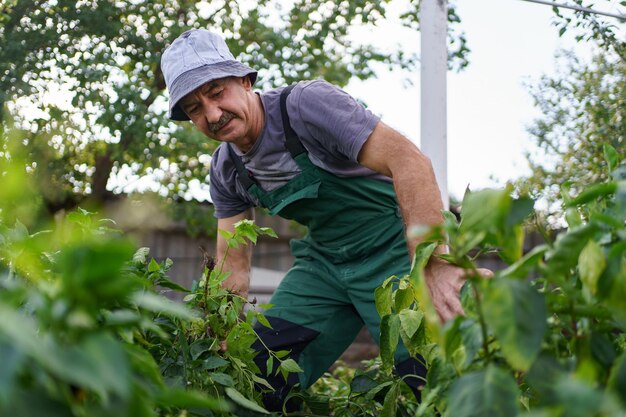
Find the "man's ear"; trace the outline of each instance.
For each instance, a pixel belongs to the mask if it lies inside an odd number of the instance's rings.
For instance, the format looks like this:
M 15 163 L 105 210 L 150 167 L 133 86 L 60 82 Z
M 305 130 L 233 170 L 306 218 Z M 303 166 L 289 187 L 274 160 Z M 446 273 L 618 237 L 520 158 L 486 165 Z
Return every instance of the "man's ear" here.
M 241 77 L 240 80 L 242 84 L 242 85 L 246 90 L 250 90 L 252 87 L 252 83 L 250 77 L 246 75 L 246 76 Z

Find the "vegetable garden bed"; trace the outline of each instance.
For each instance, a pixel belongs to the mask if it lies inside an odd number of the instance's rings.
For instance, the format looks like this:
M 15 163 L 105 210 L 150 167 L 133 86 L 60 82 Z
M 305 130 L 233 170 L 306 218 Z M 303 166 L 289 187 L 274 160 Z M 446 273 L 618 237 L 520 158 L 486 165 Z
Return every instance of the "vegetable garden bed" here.
M 576 198 L 566 201 L 568 231 L 525 254 L 522 250 L 525 223 L 533 214 L 533 202 L 525 197 L 513 197 L 510 189 L 486 190 L 465 195 L 460 223 L 448 213 L 442 226 L 431 230 L 419 248 L 410 275 L 390 278 L 376 291 L 376 306 L 382 318 L 380 358 L 364 364 L 364 370 L 338 366 L 306 392 L 294 392 L 292 398 L 302 402 L 304 410 L 294 415 L 373 416 L 626 416 L 626 227 L 626 170 L 614 149 L 605 149 L 612 181 L 593 185 Z M 191 288 L 184 288 L 167 278 L 171 261 L 156 262 L 145 247 L 138 249 L 109 223 L 84 210 L 75 211 L 49 229 L 32 233 L 19 221 L 15 207 L 6 204 L 0 216 L 0 416 L 252 416 L 269 414 L 261 407 L 259 390 L 272 388 L 258 374 L 251 345 L 257 338 L 252 323 L 269 324 L 255 304 L 242 315 L 245 299 L 222 290 L 219 284 L 227 275 L 207 258 L 205 271 Z M 430 303 L 422 269 L 437 245 L 447 243 L 451 252 L 441 257 L 468 270 L 468 280 L 461 293 L 466 315 L 441 325 Z M 405 385 L 393 373 L 393 354 L 400 339 L 412 354 L 422 354 L 430 370 L 418 405 Z M 478 277 L 474 257 L 493 249 L 510 265 L 488 280 Z M 255 242 L 259 235 L 273 235 L 272 231 L 244 220 L 226 237 L 231 247 Z M 284 375 L 300 370 L 284 351 L 271 353 L 267 368 Z M 25 184 L 1 191 L 2 202 L 19 201 L 18 193 L 28 189 Z M 180 291 L 185 296 L 182 304 L 165 298 L 157 288 Z

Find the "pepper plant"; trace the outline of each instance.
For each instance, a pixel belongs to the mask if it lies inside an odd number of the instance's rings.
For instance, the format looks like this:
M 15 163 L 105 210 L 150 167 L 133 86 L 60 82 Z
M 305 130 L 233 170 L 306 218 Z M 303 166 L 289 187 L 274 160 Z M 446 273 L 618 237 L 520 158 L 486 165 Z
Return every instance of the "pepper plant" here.
M 605 153 L 610 174 L 610 181 L 590 186 L 574 199 L 564 196 L 568 229 L 523 255 L 524 223 L 532 213 L 533 201 L 525 197 L 513 197 L 510 189 L 467 192 L 463 200 L 460 223 L 451 213 L 445 213 L 444 225 L 433 229 L 417 250 L 411 274 L 403 277 L 389 277 L 376 292 L 376 304 L 381 316 L 381 350 L 382 370 L 390 374 L 393 366 L 393 354 L 400 339 L 412 355 L 421 354 L 429 369 L 420 403 L 413 416 L 526 416 L 559 417 L 626 416 L 626 174 L 618 152 L 606 145 Z M 461 293 L 465 314 L 442 325 L 431 303 L 424 278 L 424 267 L 439 244 L 448 244 L 450 252 L 440 257 L 464 269 L 468 279 Z M 476 259 L 486 251 L 494 251 L 510 265 L 487 280 L 477 272 Z M 384 400 L 383 416 L 396 416 L 400 390 L 389 389 Z

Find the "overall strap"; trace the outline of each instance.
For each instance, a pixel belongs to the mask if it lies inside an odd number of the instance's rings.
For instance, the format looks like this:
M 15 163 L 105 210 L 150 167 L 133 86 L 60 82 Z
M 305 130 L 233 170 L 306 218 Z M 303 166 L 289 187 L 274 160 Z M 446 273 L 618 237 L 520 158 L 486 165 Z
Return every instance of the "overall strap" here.
M 289 118 L 287 110 L 286 101 L 289 94 L 296 84 L 293 84 L 283 89 L 280 96 L 280 106 L 281 116 L 283 124 L 283 128 L 286 140 L 285 145 L 293 158 L 301 154 L 306 152 L 306 150 L 295 132 L 292 128 L 289 122 Z M 258 184 L 250 171 L 245 168 L 240 156 L 236 154 L 231 143 L 228 143 L 227 145 L 230 156 L 234 163 L 238 175 L 238 179 L 243 187 L 247 190 L 253 185 Z
M 286 101 L 291 91 L 295 86 L 297 84 L 293 84 L 283 89 L 281 93 L 280 100 L 280 107 L 284 133 L 286 140 L 286 146 L 294 160 L 296 156 L 306 152 L 306 150 L 295 132 L 291 127 L 287 110 Z
M 253 177 L 251 172 L 246 169 L 239 155 L 237 155 L 233 148 L 231 143 L 227 143 L 227 145 L 231 159 L 233 160 L 238 175 L 238 179 L 242 186 L 247 190 L 253 185 L 257 183 Z

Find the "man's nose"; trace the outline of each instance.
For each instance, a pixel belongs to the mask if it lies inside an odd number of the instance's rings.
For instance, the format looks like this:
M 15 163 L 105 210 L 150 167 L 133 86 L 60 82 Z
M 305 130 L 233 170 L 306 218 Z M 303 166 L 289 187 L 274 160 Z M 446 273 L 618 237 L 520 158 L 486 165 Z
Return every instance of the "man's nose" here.
M 217 104 L 205 99 L 202 104 L 203 106 L 204 116 L 206 120 L 209 124 L 213 124 L 218 122 L 222 116 L 223 112 Z

